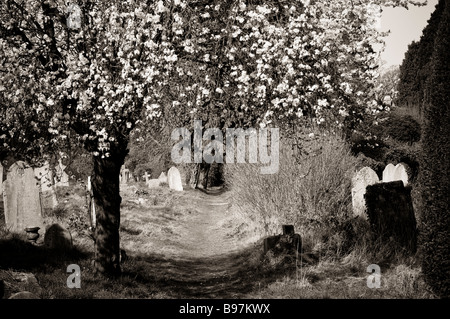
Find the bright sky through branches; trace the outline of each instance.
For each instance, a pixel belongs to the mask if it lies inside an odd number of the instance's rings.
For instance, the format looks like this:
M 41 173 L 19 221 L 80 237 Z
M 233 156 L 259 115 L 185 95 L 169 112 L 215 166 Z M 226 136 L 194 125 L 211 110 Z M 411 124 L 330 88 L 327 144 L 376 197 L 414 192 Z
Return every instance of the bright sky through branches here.
M 400 65 L 404 59 L 404 55 L 410 43 L 415 40 L 415 41 L 419 40 L 423 30 L 427 24 L 432 12 L 434 11 L 438 0 L 428 0 L 428 4 L 422 7 L 410 6 L 408 10 L 402 7 L 393 8 L 389 7 L 383 9 L 381 20 L 381 30 L 384 31 L 390 30 L 391 32 L 389 36 L 385 39 L 386 45 L 384 52 L 381 55 L 382 60 L 386 61 L 386 65 L 383 67 L 389 67 L 395 65 Z

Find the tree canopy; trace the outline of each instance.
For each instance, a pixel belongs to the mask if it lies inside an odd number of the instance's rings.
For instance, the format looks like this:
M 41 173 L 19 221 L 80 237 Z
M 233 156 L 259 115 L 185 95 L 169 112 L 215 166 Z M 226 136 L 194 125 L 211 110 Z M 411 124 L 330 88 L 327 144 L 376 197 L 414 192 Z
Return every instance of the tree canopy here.
M 33 158 L 65 145 L 67 141 L 75 140 L 83 145 L 94 157 L 93 189 L 99 224 L 96 235 L 98 271 L 109 273 L 120 273 L 119 248 L 120 202 L 118 176 L 126 154 L 131 131 L 143 121 L 161 117 L 174 128 L 201 118 L 208 127 L 249 127 L 257 125 L 295 123 L 300 118 L 308 116 L 320 123 L 350 124 L 361 115 L 377 110 L 373 89 L 377 71 L 377 55 L 372 46 L 383 41 L 375 26 L 381 5 L 406 5 L 417 2 L 405 0 L 371 0 L 363 1 L 341 0 L 268 1 L 258 0 L 166 0 L 152 1 L 130 0 L 95 1 L 79 0 L 68 3 L 63 0 L 5 0 L 0 3 L 0 113 L 0 142 L 3 148 L 0 156 L 7 154 Z

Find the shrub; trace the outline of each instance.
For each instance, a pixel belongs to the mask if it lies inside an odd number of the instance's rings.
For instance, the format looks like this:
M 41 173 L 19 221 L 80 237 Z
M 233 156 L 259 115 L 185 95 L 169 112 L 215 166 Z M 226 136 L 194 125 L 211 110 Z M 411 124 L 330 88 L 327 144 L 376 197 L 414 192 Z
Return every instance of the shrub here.
M 421 137 L 421 128 L 420 123 L 411 116 L 410 115 L 402 116 L 393 113 L 378 127 L 382 131 L 382 135 L 386 137 L 390 137 L 397 141 L 411 144 L 419 141 Z
M 450 194 L 450 178 L 448 174 L 450 170 L 450 88 L 448 84 L 450 80 L 450 4 L 446 1 L 441 2 L 446 6 L 442 17 L 434 46 L 431 76 L 428 80 L 427 85 L 425 108 L 425 124 L 423 140 L 423 152 L 420 179 L 423 188 L 422 197 L 422 217 L 423 225 L 421 239 L 423 254 L 422 268 L 427 282 L 439 296 L 450 299 L 450 265 L 449 261 L 450 243 L 450 220 L 448 195 Z
M 351 215 L 351 180 L 357 161 L 353 156 L 342 138 L 335 135 L 326 135 L 322 134 L 310 140 L 303 140 L 302 148 L 310 150 L 306 153 L 298 154 L 292 150 L 292 141 L 288 139 L 281 140 L 280 151 L 280 164 L 278 173 L 270 175 L 262 175 L 259 170 L 259 165 L 253 164 L 245 164 L 225 165 L 225 180 L 235 202 L 248 217 L 261 236 L 280 233 L 282 224 L 294 224 L 297 232 L 302 235 L 313 232 L 319 241 L 332 242 L 336 235 Z

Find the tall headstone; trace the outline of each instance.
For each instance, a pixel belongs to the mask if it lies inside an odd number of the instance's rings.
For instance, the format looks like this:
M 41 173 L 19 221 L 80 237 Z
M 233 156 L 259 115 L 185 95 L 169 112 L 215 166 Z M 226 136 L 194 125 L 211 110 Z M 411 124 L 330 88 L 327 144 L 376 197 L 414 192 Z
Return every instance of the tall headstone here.
M 393 175 L 393 181 L 397 181 L 400 180 L 403 182 L 404 186 L 407 186 L 408 184 L 408 175 L 406 165 L 407 164 L 399 163 L 395 166 L 395 169 Z
M 68 187 L 69 185 L 69 177 L 67 173 L 65 171 L 66 166 L 62 164 L 62 159 L 60 158 L 56 167 L 56 178 L 55 185 L 61 187 Z
M 149 179 L 149 175 L 148 175 L 147 171 L 145 171 L 144 178 L 145 178 L 145 182 L 148 183 Z
M 3 187 L 2 188 L 3 180 L 3 167 L 0 163 L 0 195 L 2 195 L 2 191 Z
M 367 186 L 375 184 L 379 182 L 379 179 L 376 173 L 370 167 L 365 167 L 358 171 L 352 180 L 352 201 L 353 211 L 355 216 L 364 216 L 366 209 L 366 205 L 364 196 L 366 192 L 366 188 Z
M 39 193 L 40 190 L 39 183 L 35 176 L 34 170 L 24 162 L 18 161 L 9 168 L 6 179 L 4 183 L 3 195 L 6 226 L 10 231 L 22 233 L 26 227 L 39 227 L 45 230 L 42 215 L 40 198 Z
M 96 218 L 95 203 L 92 188 L 91 180 L 91 176 L 88 176 L 87 189 L 87 196 L 88 208 L 91 224 L 91 228 L 94 229 L 96 228 Z
M 395 166 L 391 163 L 387 165 L 383 171 L 382 176 L 382 182 L 389 182 L 394 181 L 394 178 Z
M 120 183 L 125 184 L 127 184 L 129 182 L 130 174 L 129 169 L 126 168 L 125 165 L 123 165 L 120 172 Z
M 53 182 L 54 181 L 53 177 L 53 173 L 47 161 L 42 167 L 36 168 L 34 170 L 36 178 L 39 180 L 40 188 L 41 203 L 43 208 L 47 208 L 54 209 L 58 204 Z
M 168 172 L 168 180 L 169 188 L 170 188 L 177 191 L 183 191 L 183 189 L 181 177 L 179 170 L 175 167 L 174 166 L 170 168 Z

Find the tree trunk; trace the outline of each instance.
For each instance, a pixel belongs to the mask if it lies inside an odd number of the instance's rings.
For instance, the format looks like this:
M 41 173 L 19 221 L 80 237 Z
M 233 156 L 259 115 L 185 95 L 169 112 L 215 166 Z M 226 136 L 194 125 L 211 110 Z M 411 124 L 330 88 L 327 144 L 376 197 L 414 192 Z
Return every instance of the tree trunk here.
M 123 165 L 126 153 L 121 151 L 118 155 L 116 152 L 113 156 L 106 158 L 94 157 L 94 175 L 92 181 L 92 186 L 95 204 L 97 222 L 95 230 L 95 271 L 107 276 L 116 276 L 121 273 L 120 264 L 120 240 L 119 236 L 120 218 L 120 205 L 121 203 L 119 178 L 121 166 Z
M 189 181 L 190 186 L 192 189 L 196 189 L 198 186 L 199 179 L 200 175 L 200 165 L 202 164 L 196 163 L 194 164 L 193 165 L 192 169 L 190 172 L 190 183 Z

